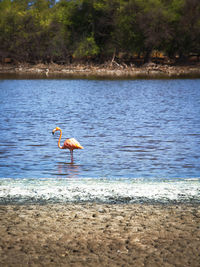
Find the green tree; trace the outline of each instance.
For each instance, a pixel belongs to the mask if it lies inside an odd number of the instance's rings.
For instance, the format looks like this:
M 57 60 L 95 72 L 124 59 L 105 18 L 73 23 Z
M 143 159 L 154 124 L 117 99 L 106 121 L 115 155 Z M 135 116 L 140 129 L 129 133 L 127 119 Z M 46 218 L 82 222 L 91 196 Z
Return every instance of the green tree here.
M 199 17 L 200 11 L 200 2 L 197 0 L 173 0 L 171 5 L 169 7 L 170 26 L 172 30 L 172 37 L 166 49 L 167 53 L 171 58 L 177 54 L 181 59 L 187 57 L 191 52 L 200 54 L 200 15 Z
M 139 15 L 141 11 L 140 7 L 136 1 L 120 1 L 120 5 L 118 9 L 117 8 L 117 13 L 115 19 L 115 29 L 113 35 L 113 37 L 117 46 L 117 51 L 120 52 L 124 53 L 127 55 L 131 56 L 135 53 L 140 54 L 144 49 L 144 37 L 143 32 L 139 30 L 137 21 Z
M 96 43 L 93 36 L 89 37 L 87 37 L 82 40 L 82 42 L 78 43 L 77 49 L 75 51 L 73 55 L 76 58 L 91 58 L 98 55 L 99 53 L 99 48 Z
M 137 24 L 139 28 L 140 33 L 143 35 L 143 52 L 145 55 L 145 63 L 149 60 L 151 53 L 154 50 L 158 50 L 163 51 L 165 48 L 166 42 L 171 39 L 171 33 L 169 25 L 169 20 L 168 15 L 167 8 L 164 2 L 166 1 L 158 0 L 147 0 L 149 1 L 141 0 L 137 0 L 140 6 L 140 11 L 137 15 Z
M 145 62 L 149 59 L 152 51 L 156 50 L 164 52 L 171 57 L 178 55 L 181 58 L 187 57 L 192 53 L 200 54 L 200 0 L 194 0 L 95 0 L 61 0 L 57 2 L 53 0 L 0 0 L 0 54 L 4 56 L 9 56 L 14 58 L 19 61 L 43 62 L 50 61 L 65 62 L 69 60 L 72 56 L 78 59 L 89 59 L 102 61 L 114 59 L 120 53 L 126 55 L 131 59 L 134 54 L 145 55 Z

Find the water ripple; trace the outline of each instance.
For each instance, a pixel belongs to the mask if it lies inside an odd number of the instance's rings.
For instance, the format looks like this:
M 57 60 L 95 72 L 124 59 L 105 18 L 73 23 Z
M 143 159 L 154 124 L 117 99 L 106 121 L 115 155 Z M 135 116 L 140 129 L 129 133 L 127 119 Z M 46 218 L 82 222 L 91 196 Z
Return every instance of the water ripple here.
M 200 177 L 200 158 L 199 154 L 200 148 L 200 104 L 200 80 L 155 80 L 115 81 L 67 80 L 45 80 L 5 80 L 0 83 L 0 97 L 1 101 L 0 110 L 1 117 L 0 122 L 1 133 L 0 138 L 0 177 L 51 177 L 65 176 L 69 178 L 78 177 L 136 177 L 164 177 L 173 178 L 175 182 L 178 177 Z M 51 132 L 57 125 L 63 129 L 62 145 L 66 137 L 74 137 L 84 146 L 84 150 L 74 151 L 75 165 L 79 165 L 78 170 L 73 169 L 70 164 L 70 153 L 66 150 L 59 150 L 57 146 L 58 135 L 52 137 Z

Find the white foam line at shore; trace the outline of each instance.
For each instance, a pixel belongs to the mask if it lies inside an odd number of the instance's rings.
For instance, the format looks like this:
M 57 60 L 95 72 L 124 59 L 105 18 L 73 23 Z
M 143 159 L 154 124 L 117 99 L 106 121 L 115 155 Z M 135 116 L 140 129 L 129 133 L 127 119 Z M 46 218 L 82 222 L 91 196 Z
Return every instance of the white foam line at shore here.
M 0 203 L 7 202 L 38 202 L 43 201 L 48 202 L 92 202 L 115 203 L 153 202 L 161 202 L 165 203 L 170 202 L 190 202 L 194 201 L 200 203 L 200 185 L 199 180 L 190 180 L 170 182 L 157 182 L 153 181 L 149 182 L 136 182 L 132 180 L 122 180 L 90 179 L 55 179 L 52 178 L 48 179 L 0 179 Z

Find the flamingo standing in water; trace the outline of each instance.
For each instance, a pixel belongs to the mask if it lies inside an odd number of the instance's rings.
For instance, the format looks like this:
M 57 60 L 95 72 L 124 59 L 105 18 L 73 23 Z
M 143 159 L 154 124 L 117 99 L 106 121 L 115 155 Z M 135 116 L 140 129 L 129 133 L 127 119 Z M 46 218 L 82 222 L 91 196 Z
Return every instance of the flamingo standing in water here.
M 79 142 L 74 138 L 69 138 L 65 140 L 63 146 L 60 145 L 60 143 L 62 135 L 62 131 L 59 127 L 55 127 L 57 128 L 53 129 L 52 133 L 53 135 L 56 131 L 60 131 L 60 136 L 58 142 L 58 147 L 61 149 L 68 149 L 70 150 L 71 158 L 71 163 L 73 163 L 73 150 L 76 149 L 83 149 L 83 145 L 82 147 Z

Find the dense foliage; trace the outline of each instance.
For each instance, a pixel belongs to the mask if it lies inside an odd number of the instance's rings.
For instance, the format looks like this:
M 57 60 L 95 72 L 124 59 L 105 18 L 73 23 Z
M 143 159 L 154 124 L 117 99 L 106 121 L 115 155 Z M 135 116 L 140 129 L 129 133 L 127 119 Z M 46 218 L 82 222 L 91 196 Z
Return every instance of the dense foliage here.
M 171 58 L 177 56 L 180 58 L 188 57 L 191 53 L 200 54 L 200 0 L 83 0 L 37 0 L 33 1 L 27 0 L 0 0 L 0 56 L 13 58 L 18 61 L 37 62 L 70 62 L 75 59 L 82 60 L 93 60 L 100 62 L 110 59 L 110 60 L 116 56 L 130 61 L 133 56 L 141 56 L 147 61 L 152 51 L 159 51 Z

